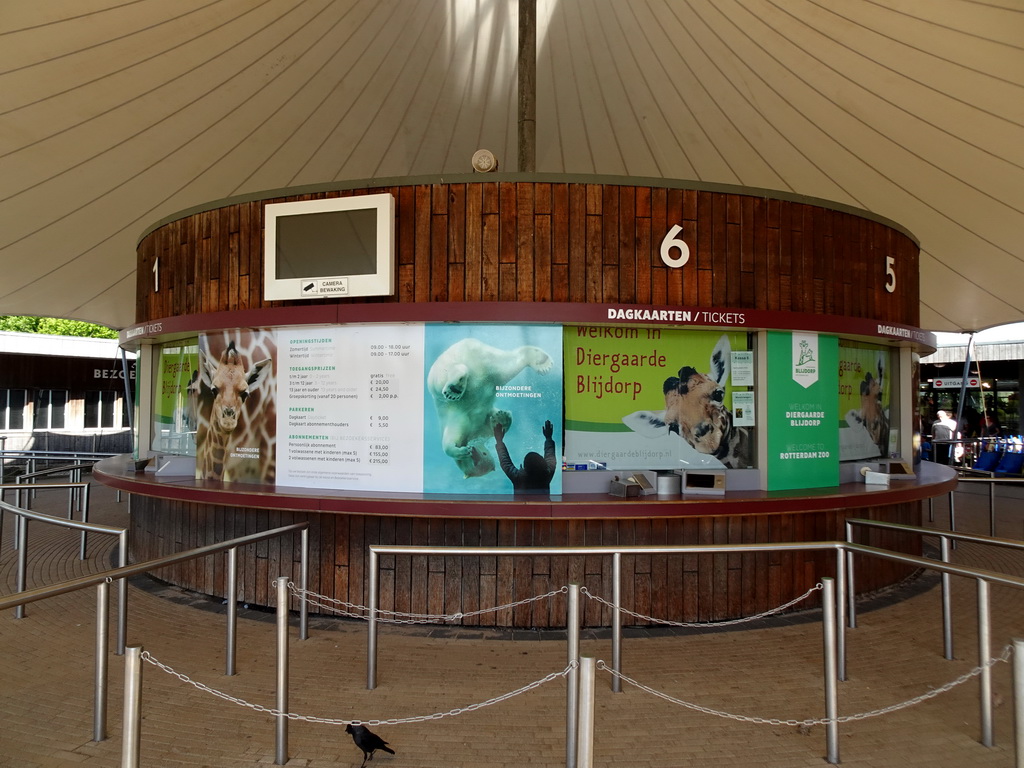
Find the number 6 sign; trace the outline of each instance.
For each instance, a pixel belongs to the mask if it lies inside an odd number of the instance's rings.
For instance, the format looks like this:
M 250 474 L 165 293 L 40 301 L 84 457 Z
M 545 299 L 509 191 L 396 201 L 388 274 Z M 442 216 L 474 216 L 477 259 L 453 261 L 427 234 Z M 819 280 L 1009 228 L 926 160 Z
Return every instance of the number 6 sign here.
M 670 229 L 661 243 L 660 250 L 660 255 L 663 262 L 670 268 L 680 268 L 688 262 L 690 255 L 690 249 L 686 242 L 678 236 L 682 231 L 682 226 L 677 224 Z M 677 249 L 680 254 L 674 258 L 672 254 L 672 249 Z

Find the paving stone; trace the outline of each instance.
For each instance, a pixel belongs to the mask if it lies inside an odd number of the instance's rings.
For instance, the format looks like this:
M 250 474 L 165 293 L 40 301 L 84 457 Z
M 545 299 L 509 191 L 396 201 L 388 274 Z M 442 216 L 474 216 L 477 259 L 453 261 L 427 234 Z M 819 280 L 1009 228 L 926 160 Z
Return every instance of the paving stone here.
M 376 691 L 366 691 L 366 630 L 361 622 L 314 616 L 308 641 L 290 640 L 290 710 L 331 719 L 393 720 L 449 712 L 496 697 L 565 668 L 566 650 L 562 633 L 501 632 L 479 628 L 381 627 Z M 109 657 L 107 741 L 91 742 L 95 593 L 89 590 L 30 605 L 25 620 L 0 615 L 0 766 L 32 768 L 82 764 L 102 768 L 120 765 L 123 659 Z M 671 698 L 742 716 L 799 720 L 824 716 L 820 612 L 806 612 L 740 629 L 636 631 L 623 640 L 623 673 Z M 819 768 L 825 754 L 825 727 L 740 722 L 684 708 L 625 683 L 621 694 L 611 693 L 608 673 L 598 673 L 596 696 L 595 765 L 643 768 L 692 768 L 719 765 L 759 768 Z M 943 660 L 938 579 L 926 576 L 859 605 L 857 629 L 847 632 L 849 679 L 839 685 L 840 714 L 870 712 L 928 693 L 972 669 L 978 662 L 974 583 L 953 579 L 955 659 Z M 372 725 L 399 754 L 376 753 L 376 768 L 492 768 L 565 765 L 565 681 L 560 677 L 533 690 L 476 711 L 419 722 Z M 180 672 L 227 695 L 264 707 L 274 706 L 274 615 L 240 610 L 236 676 L 224 676 L 224 605 L 140 578 L 130 588 L 129 640 Z M 857 768 L 908 766 L 1005 768 L 1014 765 L 1010 664 L 993 667 L 995 748 L 981 746 L 977 679 L 907 708 L 839 726 L 842 765 Z M 246 766 L 275 764 L 275 718 L 200 690 L 148 663 L 143 668 L 142 764 L 148 766 Z M 30 584 L 45 584 L 105 569 L 111 563 L 112 543 L 95 536 L 86 562 L 77 560 L 78 539 L 34 524 L 31 530 Z M 358 766 L 363 757 L 341 725 L 289 723 L 289 767 Z M 1015 636 L 1024 636 L 1024 595 L 1021 590 L 992 586 L 992 645 L 997 654 Z M 1022 553 L 964 544 L 953 553 L 957 562 L 1024 576 Z M 960 529 L 988 533 L 988 490 L 974 486 L 955 495 Z M 124 525 L 128 508 L 108 488 L 93 488 L 93 521 Z M 1019 536 L 1022 491 L 999 489 L 998 529 Z M 14 555 L 9 517 L 0 548 L 0 591 L 14 592 Z M 592 631 L 581 643 L 582 652 L 610 661 L 609 633 Z M 40 494 L 35 508 L 60 514 L 65 501 Z M 948 524 L 948 505 L 941 498 L 934 503 L 936 528 Z

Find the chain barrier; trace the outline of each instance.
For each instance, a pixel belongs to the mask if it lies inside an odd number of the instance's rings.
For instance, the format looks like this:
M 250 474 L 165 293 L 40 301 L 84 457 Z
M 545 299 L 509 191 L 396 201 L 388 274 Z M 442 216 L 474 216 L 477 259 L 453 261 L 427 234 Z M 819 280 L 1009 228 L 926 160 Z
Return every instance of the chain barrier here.
M 396 725 L 437 720 L 479 710 L 505 701 L 538 688 L 547 683 L 567 675 L 578 666 L 577 661 L 570 662 L 563 670 L 551 673 L 540 679 L 513 690 L 481 702 L 443 712 L 399 718 L 361 720 L 357 719 L 346 720 L 293 713 L 289 712 L 283 713 L 278 709 L 252 703 L 218 690 L 199 682 L 161 662 L 146 651 L 142 651 L 140 658 L 183 682 L 211 695 L 245 708 L 276 717 L 281 716 L 291 720 L 330 725 L 341 725 L 358 724 L 370 726 Z
M 424 614 L 377 609 L 378 621 L 395 624 L 423 624 L 451 622 L 471 617 L 513 608 L 550 598 L 558 594 L 567 594 L 568 587 L 564 586 L 559 589 L 511 603 L 473 611 L 448 614 Z M 803 594 L 784 604 L 752 616 L 712 622 L 680 622 L 648 616 L 621 607 L 616 608 L 622 613 L 647 622 L 682 628 L 707 628 L 741 624 L 755 621 L 781 613 L 804 600 L 815 592 L 823 589 L 823 584 L 819 582 Z M 350 618 L 367 619 L 370 610 L 367 606 L 351 603 L 300 588 L 292 582 L 287 582 L 292 595 L 316 608 Z M 580 586 L 581 594 L 615 611 L 616 606 L 608 600 L 590 592 L 585 586 Z
M 580 587 L 580 593 L 591 599 L 608 607 L 643 621 L 675 627 L 688 628 L 709 628 L 740 624 L 759 620 L 779 613 L 806 599 L 815 592 L 823 589 L 823 584 L 819 582 L 802 595 L 784 604 L 756 615 L 727 620 L 708 622 L 679 622 L 648 616 L 620 607 L 601 597 L 593 594 L 585 587 Z
M 816 718 L 800 720 L 790 719 L 763 718 L 754 716 L 739 715 L 709 708 L 676 698 L 645 685 L 611 668 L 602 660 L 596 661 L 595 666 L 651 695 L 690 710 L 740 722 L 771 725 L 781 725 L 797 727 L 853 722 L 898 711 L 936 697 L 947 692 L 979 675 L 986 669 L 998 663 L 1009 661 L 1012 654 L 1012 645 L 1007 645 L 1000 656 L 991 658 L 987 663 L 978 666 L 957 678 L 937 688 L 909 700 L 871 711 L 832 718 Z
M 564 586 L 558 589 L 539 595 L 514 602 L 473 611 L 450 614 L 423 614 L 377 609 L 378 621 L 395 624 L 424 624 L 450 622 L 507 609 L 511 609 L 534 602 L 548 599 L 556 595 L 568 593 L 568 587 Z M 351 603 L 303 589 L 288 581 L 288 586 L 293 596 L 308 602 L 311 606 L 352 618 L 367 619 L 371 609 L 363 605 Z M 340 608 L 325 604 L 321 601 L 332 603 Z

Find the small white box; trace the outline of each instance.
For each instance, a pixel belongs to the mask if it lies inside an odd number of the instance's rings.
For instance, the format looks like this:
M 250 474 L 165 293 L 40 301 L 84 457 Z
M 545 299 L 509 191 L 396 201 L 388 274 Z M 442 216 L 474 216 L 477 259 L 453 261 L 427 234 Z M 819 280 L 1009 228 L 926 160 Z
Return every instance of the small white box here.
M 679 471 L 682 476 L 682 492 L 683 496 L 694 495 L 703 495 L 724 496 L 726 489 L 726 483 L 725 470 L 707 469 L 687 469 Z

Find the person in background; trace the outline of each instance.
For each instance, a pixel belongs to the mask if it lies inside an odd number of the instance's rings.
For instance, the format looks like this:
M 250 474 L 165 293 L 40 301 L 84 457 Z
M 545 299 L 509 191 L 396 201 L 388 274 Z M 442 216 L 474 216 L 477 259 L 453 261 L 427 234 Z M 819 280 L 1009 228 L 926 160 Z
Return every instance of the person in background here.
M 504 428 L 499 424 L 495 424 L 494 431 L 497 451 L 501 467 L 511 482 L 515 491 L 548 491 L 557 465 L 553 435 L 553 425 L 548 419 L 541 430 L 545 439 L 543 457 L 533 451 L 526 453 L 521 469 L 514 466 L 504 442 Z
M 932 442 L 935 463 L 950 464 L 950 458 L 954 454 L 952 440 L 959 439 L 960 434 L 957 428 L 956 421 L 952 419 L 946 411 L 940 409 L 937 413 L 937 419 L 932 425 Z

